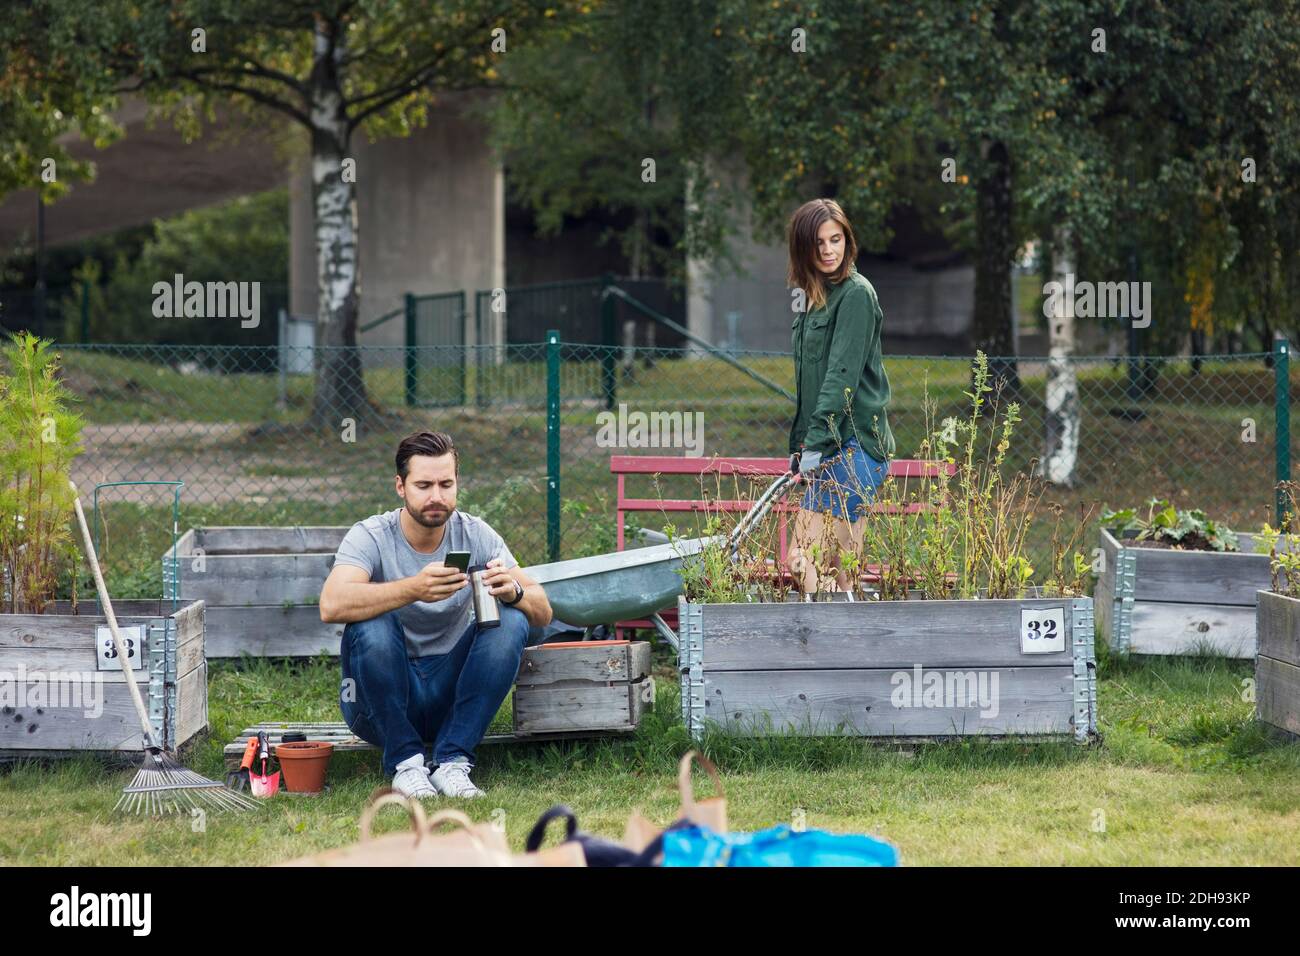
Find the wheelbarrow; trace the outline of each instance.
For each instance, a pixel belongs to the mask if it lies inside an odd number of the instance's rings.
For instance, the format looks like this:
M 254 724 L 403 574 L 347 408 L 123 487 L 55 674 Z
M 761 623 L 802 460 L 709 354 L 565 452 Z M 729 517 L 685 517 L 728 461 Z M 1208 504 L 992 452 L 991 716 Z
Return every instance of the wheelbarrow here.
M 683 580 L 679 572 L 684 561 L 700 554 L 705 548 L 726 542 L 731 560 L 736 562 L 741 542 L 757 526 L 794 478 L 787 474 L 777 478 L 747 512 L 729 535 L 698 537 L 653 546 L 549 563 L 523 569 L 544 588 L 556 619 L 591 629 L 597 625 L 648 617 L 664 640 L 677 650 L 677 636 L 657 612 L 673 603 L 683 591 Z

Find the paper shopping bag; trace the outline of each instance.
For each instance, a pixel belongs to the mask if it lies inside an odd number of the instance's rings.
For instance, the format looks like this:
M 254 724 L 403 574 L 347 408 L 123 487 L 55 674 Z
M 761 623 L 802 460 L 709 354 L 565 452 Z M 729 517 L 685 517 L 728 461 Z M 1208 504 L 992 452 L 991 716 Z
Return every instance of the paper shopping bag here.
M 724 787 L 715 765 L 706 757 L 692 749 L 684 755 L 679 763 L 678 788 L 681 804 L 679 819 L 710 828 L 716 832 L 725 833 L 728 829 L 727 804 Z M 663 833 L 663 828 L 652 823 L 638 811 L 634 811 L 627 822 L 623 840 L 625 846 L 638 852 L 644 851 L 653 841 Z M 691 772 L 693 762 L 698 762 L 712 778 L 714 786 L 714 796 L 701 800 L 695 798 Z
M 391 790 L 383 789 L 375 792 L 363 810 L 359 823 L 361 838 L 356 844 L 324 851 L 277 865 L 286 866 L 432 866 L 439 867 L 586 866 L 580 847 L 562 845 L 538 853 L 510 854 L 504 832 L 489 824 L 477 824 L 459 810 L 446 809 L 427 817 L 419 801 L 407 798 Z M 372 837 L 371 826 L 378 808 L 391 803 L 405 807 L 411 818 L 412 830 Z M 446 832 L 438 832 L 445 824 L 454 827 Z

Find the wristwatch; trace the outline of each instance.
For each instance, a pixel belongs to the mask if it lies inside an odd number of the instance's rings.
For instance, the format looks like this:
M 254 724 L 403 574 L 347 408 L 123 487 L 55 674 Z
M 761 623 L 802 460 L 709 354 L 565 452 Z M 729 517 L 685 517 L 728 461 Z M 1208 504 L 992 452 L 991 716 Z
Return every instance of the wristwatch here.
M 513 599 L 509 600 L 502 598 L 502 603 L 508 606 L 515 606 L 522 598 L 524 593 L 524 589 L 520 583 L 516 580 L 513 581 L 515 588 L 515 594 Z

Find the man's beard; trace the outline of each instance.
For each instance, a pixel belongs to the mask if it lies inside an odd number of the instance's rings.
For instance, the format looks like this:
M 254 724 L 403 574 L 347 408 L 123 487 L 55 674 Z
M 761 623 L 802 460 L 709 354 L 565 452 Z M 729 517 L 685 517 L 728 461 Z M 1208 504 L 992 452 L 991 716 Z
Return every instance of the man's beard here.
M 418 523 L 425 527 L 432 528 L 436 528 L 441 526 L 446 523 L 450 516 L 451 511 L 439 512 L 420 512 L 415 509 L 408 503 L 407 508 L 408 514 Z

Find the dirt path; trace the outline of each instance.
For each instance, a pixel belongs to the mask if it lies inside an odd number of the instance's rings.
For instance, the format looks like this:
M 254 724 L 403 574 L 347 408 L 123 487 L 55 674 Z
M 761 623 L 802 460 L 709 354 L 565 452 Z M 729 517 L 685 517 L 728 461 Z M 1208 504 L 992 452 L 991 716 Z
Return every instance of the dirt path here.
M 248 474 L 249 456 L 239 454 L 238 443 L 249 427 L 246 423 L 169 422 L 140 425 L 87 425 L 83 430 L 83 454 L 73 463 L 73 479 L 88 497 L 94 484 L 118 481 L 185 481 L 181 503 L 270 502 L 307 497 L 324 500 L 355 492 L 355 482 L 346 476 L 329 474 L 284 476 Z M 124 487 L 102 491 L 101 500 L 165 503 L 171 498 L 169 488 Z M 283 449 L 281 461 L 292 463 L 296 460 L 290 448 Z M 258 462 L 271 460 L 264 454 L 257 455 Z

